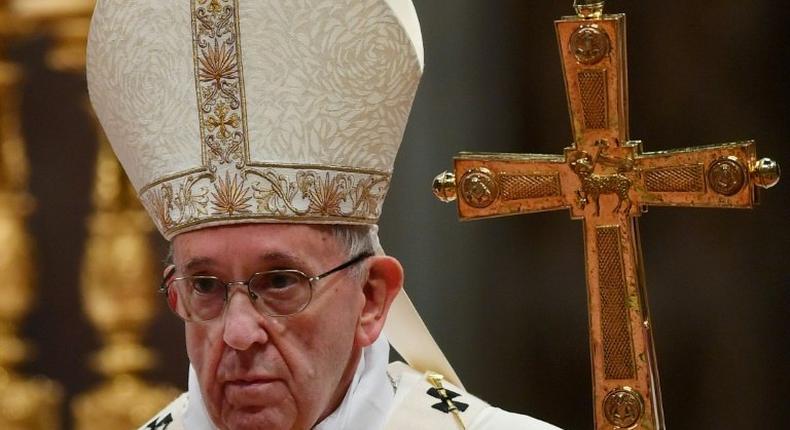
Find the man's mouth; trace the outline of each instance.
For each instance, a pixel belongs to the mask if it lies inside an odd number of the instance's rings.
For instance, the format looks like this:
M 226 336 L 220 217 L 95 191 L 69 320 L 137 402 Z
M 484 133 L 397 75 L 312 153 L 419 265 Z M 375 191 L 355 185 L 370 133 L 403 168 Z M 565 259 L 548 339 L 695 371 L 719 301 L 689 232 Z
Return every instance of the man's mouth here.
M 284 386 L 281 381 L 275 379 L 263 377 L 245 377 L 231 380 L 224 383 L 224 393 L 227 400 L 236 405 L 263 405 L 275 402 L 278 398 L 282 398 Z

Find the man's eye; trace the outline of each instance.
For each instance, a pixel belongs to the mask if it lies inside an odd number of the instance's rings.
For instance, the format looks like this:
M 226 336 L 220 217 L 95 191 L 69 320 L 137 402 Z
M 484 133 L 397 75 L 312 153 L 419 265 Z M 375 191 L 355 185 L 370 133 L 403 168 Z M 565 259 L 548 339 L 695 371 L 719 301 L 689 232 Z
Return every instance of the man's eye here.
M 258 284 L 268 290 L 281 290 L 297 286 L 302 282 L 302 277 L 295 273 L 291 272 L 270 272 L 263 275 Z
M 220 290 L 221 284 L 217 279 L 211 278 L 193 278 L 191 283 L 193 291 L 199 294 L 211 294 L 216 292 Z

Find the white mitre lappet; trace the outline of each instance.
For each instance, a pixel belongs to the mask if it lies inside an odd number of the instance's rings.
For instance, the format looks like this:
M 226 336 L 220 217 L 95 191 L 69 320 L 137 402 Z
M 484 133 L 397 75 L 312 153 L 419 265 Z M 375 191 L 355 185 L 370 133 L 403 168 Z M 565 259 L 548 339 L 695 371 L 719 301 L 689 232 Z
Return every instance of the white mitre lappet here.
M 376 225 L 389 186 L 394 162 L 423 70 L 423 48 L 419 23 L 411 0 L 98 0 L 92 23 L 88 49 L 88 82 L 93 107 L 120 161 L 159 231 L 169 240 L 177 234 L 211 226 L 248 223 L 299 223 Z M 391 343 L 411 365 L 387 365 L 388 349 L 385 338 L 365 350 L 350 390 L 338 410 L 315 428 L 319 430 L 388 429 L 511 429 L 554 428 L 528 417 L 506 413 L 462 391 L 462 385 L 403 292 L 393 304 L 385 331 Z M 203 430 L 215 428 L 206 414 L 196 379 L 191 377 L 190 390 L 142 428 Z M 432 372 L 445 376 L 440 381 Z

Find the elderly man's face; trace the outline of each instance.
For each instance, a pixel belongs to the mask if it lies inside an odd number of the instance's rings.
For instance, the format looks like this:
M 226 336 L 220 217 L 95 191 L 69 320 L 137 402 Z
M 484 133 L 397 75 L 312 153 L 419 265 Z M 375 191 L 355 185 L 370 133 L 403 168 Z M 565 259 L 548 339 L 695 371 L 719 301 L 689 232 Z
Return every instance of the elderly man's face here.
M 316 282 L 312 300 L 305 310 L 289 317 L 269 317 L 256 312 L 244 287 L 232 287 L 223 316 L 205 323 L 186 323 L 186 341 L 189 358 L 196 370 L 209 414 L 215 423 L 224 429 L 308 429 L 332 411 L 342 399 L 353 375 L 361 349 L 373 342 L 381 330 L 377 324 L 371 331 L 370 321 L 383 324 L 389 302 L 378 310 L 372 309 L 367 279 L 369 264 L 376 264 L 376 257 L 360 263 L 360 275 L 347 269 Z M 178 235 L 174 241 L 174 261 L 178 275 L 214 275 L 226 281 L 247 280 L 253 273 L 277 269 L 297 269 L 310 276 L 320 274 L 345 262 L 350 256 L 327 230 L 301 225 L 258 224 L 205 229 Z

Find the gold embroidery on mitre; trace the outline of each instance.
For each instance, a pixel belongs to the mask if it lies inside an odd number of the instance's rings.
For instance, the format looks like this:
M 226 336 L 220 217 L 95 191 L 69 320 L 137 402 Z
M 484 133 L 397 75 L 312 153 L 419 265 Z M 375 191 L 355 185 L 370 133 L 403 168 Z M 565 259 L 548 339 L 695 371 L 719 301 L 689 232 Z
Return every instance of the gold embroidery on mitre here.
M 379 217 L 383 200 L 389 185 L 389 176 L 331 172 L 327 171 L 322 173 L 312 170 L 297 170 L 295 176 L 295 181 L 287 176 L 271 169 L 249 170 L 247 175 L 253 175 L 262 179 L 252 185 L 259 212 L 277 215 L 318 216 L 355 218 L 374 221 Z
M 184 178 L 165 183 L 149 189 L 139 197 L 148 210 L 163 233 L 183 224 L 189 223 L 195 220 L 203 219 L 208 216 L 209 200 L 208 196 L 209 190 L 206 186 L 196 187 L 197 182 L 203 179 L 213 178 L 211 174 L 203 173 L 194 175 L 189 175 Z
M 250 191 L 245 185 L 244 181 L 235 175 L 231 178 L 230 173 L 226 172 L 224 182 L 221 176 L 214 182 L 214 191 L 211 195 L 211 203 L 213 207 L 212 213 L 217 215 L 230 216 L 237 214 L 245 214 L 250 212 L 249 208 L 251 206 L 248 202 L 251 200 Z
M 389 187 L 390 174 L 348 169 L 340 171 L 313 166 L 298 167 L 277 165 L 273 167 L 248 167 L 239 171 L 226 171 L 224 175 L 216 175 L 210 172 L 188 175 L 148 188 L 140 197 L 162 232 L 169 237 L 183 230 L 202 223 L 210 223 L 237 219 L 253 221 L 257 219 L 288 220 L 299 222 L 320 222 L 373 224 L 379 218 L 384 199 Z
M 249 159 L 246 118 L 246 100 L 245 100 L 238 12 L 238 0 L 192 0 L 193 22 L 193 43 L 196 77 L 196 85 L 203 159 L 203 164 L 212 172 L 216 171 L 217 166 L 235 162 L 238 168 L 242 168 Z

